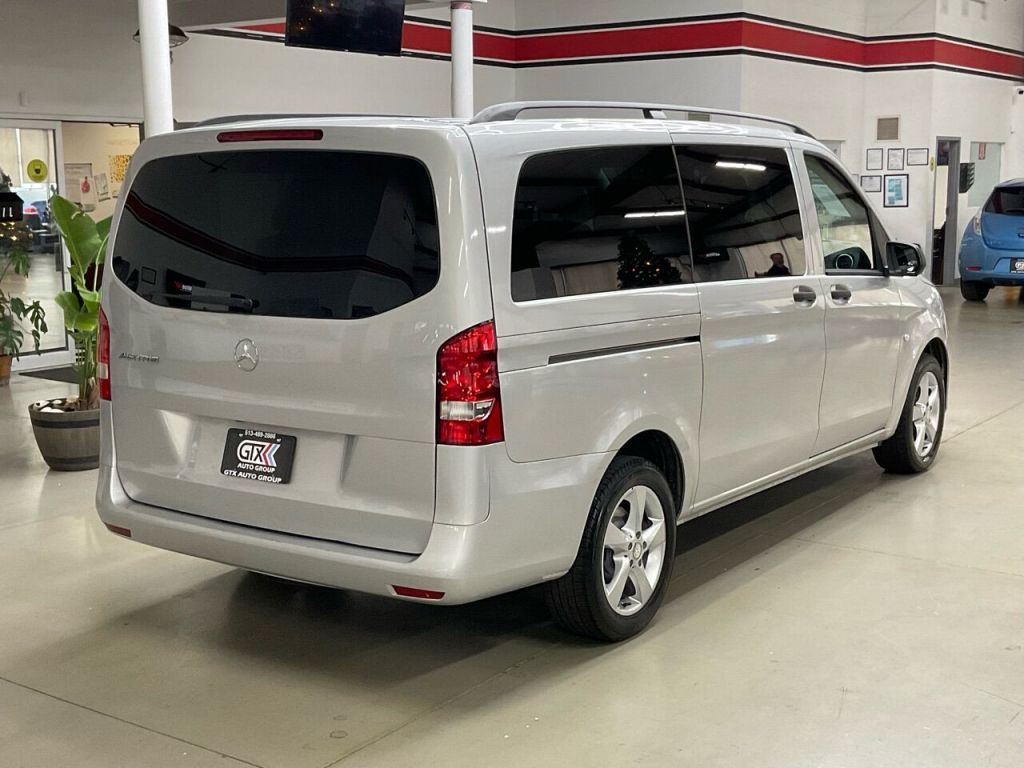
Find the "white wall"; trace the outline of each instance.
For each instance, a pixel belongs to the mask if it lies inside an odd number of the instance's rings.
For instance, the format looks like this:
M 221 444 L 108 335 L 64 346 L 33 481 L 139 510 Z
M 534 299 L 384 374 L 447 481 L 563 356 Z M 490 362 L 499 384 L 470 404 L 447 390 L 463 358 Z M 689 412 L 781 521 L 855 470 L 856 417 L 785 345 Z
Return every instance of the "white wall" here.
M 283 43 L 245 40 L 196 34 L 176 53 L 173 71 L 176 120 L 190 122 L 220 115 L 278 112 L 346 112 L 446 116 L 451 114 L 450 95 L 451 69 L 450 62 L 410 57 L 389 57 L 284 47 Z M 513 69 L 489 66 L 475 67 L 476 102 L 478 106 L 515 99 L 515 73 Z M 510 0 L 498 0 L 475 8 L 475 24 L 515 29 L 515 4 Z M 448 9 L 416 10 L 415 16 L 448 20 Z
M 738 110 L 740 102 L 741 56 L 723 56 L 719 57 L 613 63 L 599 63 L 519 69 L 517 73 L 516 94 L 522 100 L 544 99 L 618 100 L 708 106 Z
M 140 119 L 142 110 L 139 47 L 132 37 L 137 28 L 135 1 L 129 0 L 0 0 L 0 114 L 111 119 Z
M 972 40 L 983 40 L 990 44 L 1021 51 L 1024 46 L 1024 3 L 1019 0 L 986 0 L 983 4 L 972 0 L 936 0 L 936 32 Z M 982 6 L 985 10 L 985 18 L 982 17 Z
M 368 112 L 441 116 L 450 114 L 450 63 L 406 57 L 396 58 L 291 48 L 275 42 L 260 42 L 195 34 L 187 45 L 176 54 L 173 75 L 176 120 L 189 122 L 220 115 L 278 112 Z M 481 105 L 514 98 L 514 73 L 511 69 L 477 66 L 476 71 L 477 103 Z
M 1003 154 L 1003 161 L 1004 165 L 1003 174 L 1004 179 L 1024 177 L 1024 86 L 1011 88 L 1010 125 L 1011 129 L 1007 144 Z

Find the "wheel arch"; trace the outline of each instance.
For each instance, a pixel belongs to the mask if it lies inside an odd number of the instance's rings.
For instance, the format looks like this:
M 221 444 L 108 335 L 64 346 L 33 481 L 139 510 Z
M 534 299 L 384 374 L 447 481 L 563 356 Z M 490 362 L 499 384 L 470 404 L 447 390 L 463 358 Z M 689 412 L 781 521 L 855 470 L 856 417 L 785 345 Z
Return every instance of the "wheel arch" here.
M 948 391 L 949 377 L 949 356 L 948 349 L 941 338 L 935 337 L 925 346 L 922 354 L 930 354 L 935 357 L 943 371 L 943 382 L 944 386 Z
M 646 459 L 659 468 L 669 485 L 676 507 L 677 518 L 683 514 L 686 484 L 686 475 L 681 451 L 676 442 L 666 432 L 652 428 L 639 432 L 631 437 L 618 449 L 616 456 L 632 456 Z

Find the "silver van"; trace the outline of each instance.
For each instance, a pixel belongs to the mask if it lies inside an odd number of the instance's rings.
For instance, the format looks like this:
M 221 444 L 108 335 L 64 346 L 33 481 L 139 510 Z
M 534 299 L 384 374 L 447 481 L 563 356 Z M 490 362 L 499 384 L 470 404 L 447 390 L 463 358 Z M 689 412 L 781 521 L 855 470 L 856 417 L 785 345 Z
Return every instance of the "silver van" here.
M 677 524 L 866 448 L 892 473 L 920 473 L 933 465 L 942 435 L 948 367 L 944 305 L 923 273 L 921 249 L 891 241 L 856 182 L 821 144 L 799 129 L 768 118 L 715 111 L 724 122 L 668 120 L 669 111 L 702 112 L 690 107 L 563 103 L 500 104 L 470 120 L 322 116 L 221 121 L 146 140 L 134 158 L 115 217 L 102 302 L 101 370 L 103 449 L 96 505 L 109 530 L 145 543 L 285 578 L 428 603 L 456 604 L 543 583 L 555 618 L 571 631 L 613 641 L 645 628 L 663 599 L 672 570 Z M 559 118 L 585 106 L 599 116 Z

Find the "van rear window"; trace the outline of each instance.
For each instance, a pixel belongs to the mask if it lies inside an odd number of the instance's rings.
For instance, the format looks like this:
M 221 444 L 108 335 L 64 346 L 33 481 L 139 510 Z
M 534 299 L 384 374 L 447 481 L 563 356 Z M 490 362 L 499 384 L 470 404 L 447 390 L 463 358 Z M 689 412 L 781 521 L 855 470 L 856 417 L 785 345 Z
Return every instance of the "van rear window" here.
M 364 318 L 387 312 L 428 293 L 439 279 L 439 237 L 435 198 L 427 169 L 413 158 L 367 153 L 315 151 L 225 151 L 160 158 L 143 165 L 128 192 L 113 251 L 113 267 L 117 277 L 139 296 L 157 305 L 197 311 L 238 312 L 271 316 L 336 319 Z

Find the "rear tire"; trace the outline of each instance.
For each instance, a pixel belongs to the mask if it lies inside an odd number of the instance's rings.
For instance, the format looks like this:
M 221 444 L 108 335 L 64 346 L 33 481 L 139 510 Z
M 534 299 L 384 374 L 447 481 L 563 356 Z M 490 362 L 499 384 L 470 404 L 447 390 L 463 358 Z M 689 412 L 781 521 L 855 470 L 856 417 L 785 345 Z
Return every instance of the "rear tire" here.
M 961 279 L 960 286 L 961 293 L 964 299 L 970 301 L 984 301 L 990 291 L 990 287 L 982 283 L 968 281 Z
M 546 586 L 546 602 L 555 620 L 568 631 L 604 641 L 617 642 L 636 635 L 648 625 L 662 603 L 671 575 L 675 549 L 677 512 L 669 486 L 662 472 L 653 463 L 641 458 L 620 456 L 613 461 L 597 490 L 575 562 L 567 574 Z
M 886 471 L 896 474 L 915 474 L 927 471 L 933 464 L 939 449 L 944 423 L 946 400 L 944 373 L 936 358 L 926 353 L 920 360 L 914 373 L 897 429 L 894 435 L 873 450 L 875 460 Z

